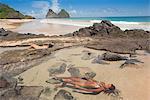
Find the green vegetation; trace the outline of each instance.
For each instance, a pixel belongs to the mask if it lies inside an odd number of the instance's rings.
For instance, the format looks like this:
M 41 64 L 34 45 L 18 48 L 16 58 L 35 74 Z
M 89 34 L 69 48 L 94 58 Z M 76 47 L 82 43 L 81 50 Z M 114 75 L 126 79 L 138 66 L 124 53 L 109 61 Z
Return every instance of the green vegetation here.
M 24 15 L 18 11 L 16 11 L 16 10 L 12 8 L 7 5 L 0 3 L 0 19 L 33 19 L 33 17 L 32 16 Z

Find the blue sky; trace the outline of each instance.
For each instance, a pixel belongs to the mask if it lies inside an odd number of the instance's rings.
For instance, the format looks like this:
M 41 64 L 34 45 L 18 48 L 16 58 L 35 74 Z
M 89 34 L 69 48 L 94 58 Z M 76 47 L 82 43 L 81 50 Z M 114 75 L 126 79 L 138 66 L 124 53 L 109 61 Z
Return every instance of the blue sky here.
M 1 3 L 3 3 L 7 4 L 25 14 L 28 14 L 38 18 L 44 18 L 49 8 L 51 8 L 57 12 L 62 8 L 66 9 L 73 17 L 93 17 L 116 16 L 150 16 L 150 13 L 147 11 L 150 11 L 150 0 L 0 0 Z

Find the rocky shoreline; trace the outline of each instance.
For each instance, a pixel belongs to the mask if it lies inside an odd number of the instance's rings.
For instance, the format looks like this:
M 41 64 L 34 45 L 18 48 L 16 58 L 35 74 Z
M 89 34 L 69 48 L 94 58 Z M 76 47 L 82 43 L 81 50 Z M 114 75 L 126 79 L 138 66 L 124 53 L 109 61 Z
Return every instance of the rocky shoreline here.
M 36 35 L 28 33 L 29 34 L 21 34 L 9 31 L 7 31 L 4 29 L 0 29 L 0 47 L 4 48 L 19 47 L 27 47 L 27 49 L 19 50 L 15 50 L 5 51 L 1 53 L 0 54 L 0 73 L 2 73 L 1 77 L 6 75 L 6 74 L 12 77 L 16 76 L 26 71 L 34 66 L 38 65 L 48 60 L 52 54 L 56 51 L 61 50 L 66 48 L 75 47 L 75 46 L 80 47 L 88 48 L 96 50 L 103 50 L 107 52 L 109 51 L 109 53 L 105 53 L 101 55 L 97 56 L 96 56 L 90 52 L 84 52 L 84 54 L 82 58 L 82 60 L 89 60 L 93 59 L 92 63 L 105 64 L 110 64 L 106 62 L 109 61 L 118 61 L 123 60 L 127 61 L 120 66 L 124 69 L 124 65 L 136 65 L 136 63 L 144 63 L 141 61 L 139 61 L 135 59 L 130 59 L 135 55 L 136 57 L 136 50 L 144 50 L 148 52 L 150 52 L 150 33 L 149 31 L 137 30 L 129 30 L 123 31 L 118 27 L 112 24 L 111 22 L 107 21 L 102 21 L 101 23 L 97 23 L 90 27 L 83 28 L 76 32 L 64 35 L 58 36 L 52 36 Z M 4 98 L 3 100 L 9 99 L 16 100 L 16 98 L 22 98 L 26 100 L 37 100 L 39 99 L 39 95 L 42 93 L 43 89 L 42 87 L 29 87 L 23 86 L 20 91 L 25 91 L 18 95 L 14 92 L 16 88 L 21 88 L 17 86 L 16 87 L 0 95 L 0 97 Z M 60 100 L 60 98 L 64 98 L 64 100 L 75 100 L 75 99 L 71 94 L 64 90 L 60 90 L 54 98 L 54 100 Z M 51 44 L 54 46 L 46 49 L 30 49 L 30 44 L 33 43 L 40 45 L 47 44 Z M 70 72 L 72 76 L 82 76 L 80 72 L 81 68 L 75 68 L 71 67 L 71 68 L 67 70 Z M 96 76 L 96 73 L 92 72 L 89 72 L 85 74 L 88 77 L 92 77 L 92 78 Z M 34 93 L 37 95 L 31 94 L 24 94 L 26 93 L 30 93 L 33 88 L 36 88 L 38 93 Z M 129 59 L 128 57 L 120 56 L 120 54 L 128 54 L 130 55 Z M 14 93 L 14 98 L 12 98 L 13 96 L 10 96 L 10 92 Z M 61 67 L 56 69 L 58 70 L 56 71 L 60 71 Z M 32 97 L 30 98 L 26 98 L 28 95 Z M 3 87 L 0 91 L 4 91 Z M 66 98 L 65 94 L 69 94 Z M 5 84 L 4 82 L 4 86 L 5 88 Z M 16 94 L 17 95 L 17 96 L 15 99 Z M 53 71 L 51 72 L 54 72 L 54 68 Z

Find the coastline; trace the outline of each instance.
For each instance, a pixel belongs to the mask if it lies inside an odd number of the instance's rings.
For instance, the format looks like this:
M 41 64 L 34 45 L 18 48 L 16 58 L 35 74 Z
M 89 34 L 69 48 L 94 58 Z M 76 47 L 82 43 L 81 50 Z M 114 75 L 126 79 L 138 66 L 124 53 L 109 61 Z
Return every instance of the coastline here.
M 71 33 L 82 28 L 91 26 L 95 23 L 99 23 L 102 21 L 100 20 L 81 20 L 63 19 L 21 19 L 23 20 L 15 19 L 7 19 L 3 20 L 0 20 L 1 26 L 0 24 L 0 28 L 4 28 L 15 32 L 24 33 L 44 34 L 47 35 L 51 36 L 54 35 L 63 35 L 69 33 Z M 119 26 L 122 30 L 137 29 L 141 29 L 146 31 L 150 31 L 150 22 L 133 22 L 115 21 L 110 21 L 117 26 Z

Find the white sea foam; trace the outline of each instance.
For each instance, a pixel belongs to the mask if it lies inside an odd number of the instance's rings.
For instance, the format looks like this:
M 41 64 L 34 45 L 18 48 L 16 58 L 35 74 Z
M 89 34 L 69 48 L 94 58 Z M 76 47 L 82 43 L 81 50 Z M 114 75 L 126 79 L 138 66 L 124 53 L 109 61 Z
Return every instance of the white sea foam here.
M 100 20 L 78 20 L 64 19 L 43 19 L 39 21 L 42 23 L 46 23 L 55 24 L 66 25 L 73 26 L 84 27 L 88 27 L 93 25 L 93 23 L 99 23 L 102 21 Z M 131 29 L 141 29 L 150 31 L 150 22 L 144 22 L 146 23 L 140 22 L 133 22 L 119 21 L 111 21 L 114 25 L 119 26 L 122 30 Z

